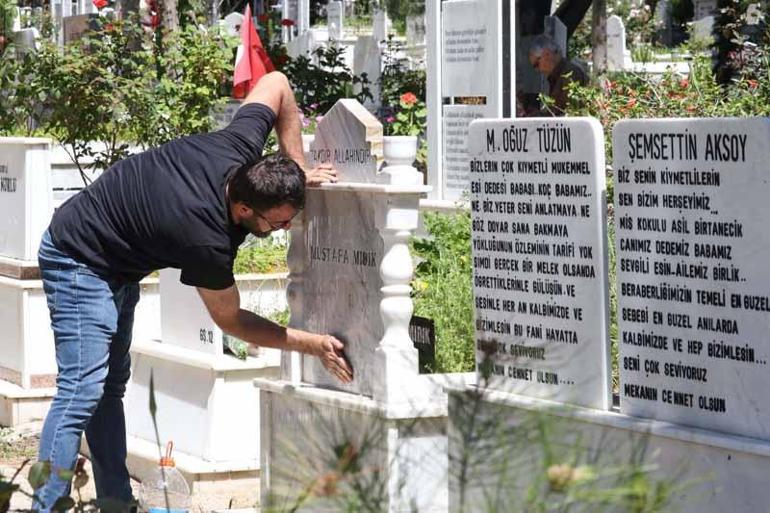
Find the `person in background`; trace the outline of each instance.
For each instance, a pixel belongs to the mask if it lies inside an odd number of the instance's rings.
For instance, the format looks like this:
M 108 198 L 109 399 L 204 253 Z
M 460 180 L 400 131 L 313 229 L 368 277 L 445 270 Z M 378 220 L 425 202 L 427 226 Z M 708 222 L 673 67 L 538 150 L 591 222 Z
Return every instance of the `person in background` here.
M 561 50 L 554 40 L 544 33 L 532 39 L 529 51 L 529 61 L 533 68 L 544 75 L 547 79 L 549 84 L 548 96 L 553 99 L 553 104 L 549 106 L 539 114 L 544 115 L 564 116 L 567 104 L 567 91 L 569 83 L 577 83 L 585 86 L 588 82 L 588 75 L 581 66 L 568 60 L 562 54 Z

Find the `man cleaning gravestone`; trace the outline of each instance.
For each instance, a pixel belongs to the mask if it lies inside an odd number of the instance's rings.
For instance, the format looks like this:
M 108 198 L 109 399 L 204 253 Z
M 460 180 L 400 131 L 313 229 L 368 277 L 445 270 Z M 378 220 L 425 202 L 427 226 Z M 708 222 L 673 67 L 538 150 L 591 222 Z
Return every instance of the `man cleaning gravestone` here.
M 58 208 L 40 246 L 39 263 L 55 336 L 58 371 L 57 391 L 41 434 L 39 460 L 51 462 L 52 472 L 49 481 L 38 492 L 37 510 L 48 513 L 58 498 L 69 493 L 69 483 L 61 479 L 57 470 L 73 470 L 84 430 L 91 451 L 97 495 L 129 502 L 132 496 L 126 464 L 126 434 L 122 399 L 130 372 L 129 350 L 135 306 L 139 298 L 139 280 L 154 270 L 168 267 L 181 268 L 181 282 L 196 287 L 213 320 L 227 333 L 253 344 L 315 355 L 332 375 L 345 384 L 353 380 L 353 371 L 345 357 L 342 342 L 332 336 L 284 328 L 241 308 L 232 268 L 238 248 L 248 233 L 263 238 L 275 230 L 287 229 L 304 204 L 305 187 L 336 181 L 336 172 L 328 164 L 305 170 L 297 105 L 285 75 L 273 72 L 262 77 L 246 98 L 231 124 L 221 131 L 184 137 L 118 162 L 99 179 Z M 263 147 L 273 126 L 277 132 L 281 153 L 261 158 Z

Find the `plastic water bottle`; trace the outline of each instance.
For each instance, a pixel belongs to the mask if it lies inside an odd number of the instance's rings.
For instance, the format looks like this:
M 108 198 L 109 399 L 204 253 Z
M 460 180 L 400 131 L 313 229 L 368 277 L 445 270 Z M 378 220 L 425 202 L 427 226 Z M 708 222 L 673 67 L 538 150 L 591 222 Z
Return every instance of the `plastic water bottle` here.
M 143 510 L 149 513 L 189 513 L 191 508 L 191 496 L 189 487 L 186 480 L 177 468 L 171 455 L 173 448 L 173 442 L 169 442 L 166 449 L 166 455 L 160 459 L 159 465 L 141 483 L 140 502 Z

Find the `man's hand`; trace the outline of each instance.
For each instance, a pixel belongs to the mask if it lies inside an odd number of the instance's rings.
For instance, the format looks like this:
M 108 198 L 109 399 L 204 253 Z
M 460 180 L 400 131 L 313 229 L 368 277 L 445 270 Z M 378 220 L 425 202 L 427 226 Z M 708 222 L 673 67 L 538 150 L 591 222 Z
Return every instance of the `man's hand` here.
M 337 176 L 337 172 L 330 163 L 322 163 L 313 168 L 305 170 L 306 178 L 306 186 L 313 187 L 326 183 L 336 183 L 338 179 Z
M 343 343 L 334 337 L 329 335 L 325 335 L 320 337 L 320 343 L 315 354 L 319 358 L 326 369 L 339 380 L 344 383 L 350 383 L 353 379 L 353 370 L 345 358 L 343 353 L 344 347 Z

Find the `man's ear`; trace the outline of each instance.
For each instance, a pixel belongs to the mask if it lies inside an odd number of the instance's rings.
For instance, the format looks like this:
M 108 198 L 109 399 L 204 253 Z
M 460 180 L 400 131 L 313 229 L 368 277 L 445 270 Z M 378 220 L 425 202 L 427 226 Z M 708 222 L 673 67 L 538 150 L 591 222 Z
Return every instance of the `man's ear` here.
M 239 218 L 243 219 L 244 218 L 249 218 L 253 216 L 254 212 L 252 208 L 242 202 L 236 202 L 235 204 L 236 212 Z

